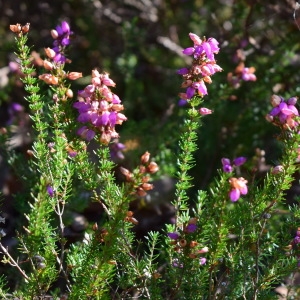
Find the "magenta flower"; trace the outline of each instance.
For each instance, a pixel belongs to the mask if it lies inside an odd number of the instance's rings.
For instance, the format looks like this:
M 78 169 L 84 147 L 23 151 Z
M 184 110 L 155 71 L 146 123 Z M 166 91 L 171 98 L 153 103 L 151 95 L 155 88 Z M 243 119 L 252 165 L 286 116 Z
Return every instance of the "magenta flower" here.
M 197 225 L 195 224 L 188 224 L 185 228 L 185 232 L 190 233 L 194 233 L 197 229 Z
M 187 68 L 181 68 L 183 69 L 179 69 L 177 72 L 177 74 L 182 75 L 187 75 L 189 73 L 189 69 Z
M 283 98 L 276 95 L 273 95 L 271 99 L 271 103 L 273 107 L 273 108 L 270 112 L 266 117 L 267 120 L 275 124 L 275 125 L 282 126 L 285 128 L 293 128 L 297 126 L 298 126 L 298 122 L 295 121 L 295 117 L 299 116 L 299 113 L 295 105 L 297 101 L 296 97 L 289 98 L 288 100 L 284 100 Z
M 210 77 L 217 72 L 222 71 L 221 67 L 217 65 L 213 55 L 219 52 L 218 43 L 216 39 L 212 38 L 206 39 L 207 38 L 200 39 L 200 37 L 193 33 L 190 33 L 189 36 L 194 43 L 193 47 L 184 48 L 183 53 L 186 55 L 195 57 L 191 68 L 182 68 L 177 71 L 178 74 L 182 75 L 184 80 L 182 84 L 182 88 L 186 88 L 186 92 L 180 94 L 181 100 L 188 100 L 192 98 L 197 95 L 201 97 L 208 94 L 207 88 L 205 83 L 211 83 L 212 81 Z
M 200 257 L 199 260 L 200 265 L 204 265 L 206 263 L 207 259 L 203 257 Z
M 181 106 L 186 106 L 188 102 L 187 101 L 186 99 L 179 99 L 178 104 L 178 106 L 183 107 Z
M 177 240 L 180 236 L 181 235 L 177 232 L 171 232 L 167 234 L 169 238 L 174 239 L 172 240 Z
M 249 68 L 245 67 L 242 71 L 241 78 L 245 81 L 256 81 L 257 78 L 256 77 L 254 73 L 255 69 L 253 68 Z
M 221 161 L 223 166 L 223 170 L 225 173 L 229 173 L 233 171 L 233 166 L 232 168 L 231 161 L 227 158 L 222 158 Z
M 245 157 L 238 157 L 233 160 L 233 165 L 238 166 L 239 166 L 243 164 L 247 161 L 247 158 Z
M 46 189 L 49 196 L 52 197 L 53 197 L 55 192 L 54 191 L 53 187 L 49 185 L 47 185 Z
M 198 110 L 201 115 L 205 115 L 212 114 L 212 110 L 208 109 L 208 108 L 203 107 Z
M 206 95 L 208 94 L 207 89 L 203 80 L 199 80 L 201 81 L 195 82 L 194 81 L 193 86 L 197 91 L 198 89 L 198 94 L 202 95 Z
M 108 144 L 112 138 L 118 138 L 119 136 L 115 129 L 115 125 L 120 125 L 127 120 L 126 116 L 120 112 L 124 109 L 118 96 L 112 93 L 109 87 L 111 86 L 115 86 L 115 84 L 109 77 L 107 73 L 100 74 L 97 70 L 92 70 L 92 83 L 86 86 L 84 90 L 79 91 L 78 94 L 81 99 L 72 105 L 78 110 L 79 114 L 77 120 L 81 123 L 87 124 L 83 127 L 77 133 L 87 140 L 91 140 L 95 136 L 96 132 L 100 132 L 101 136 L 100 141 L 105 144 Z
M 229 197 L 232 202 L 236 202 L 240 197 L 241 195 L 245 195 L 248 193 L 247 182 L 243 177 L 238 178 L 234 178 L 234 177 L 229 179 L 229 182 L 231 186 L 231 189 L 229 193 Z
M 224 172 L 228 173 L 232 172 L 235 166 L 239 166 L 245 163 L 247 159 L 246 157 L 238 157 L 234 159 L 232 165 L 230 159 L 226 158 L 222 158 L 221 160 Z
M 110 151 L 110 155 L 112 160 L 116 162 L 116 161 L 125 159 L 124 158 L 124 156 L 122 152 L 126 147 L 125 145 L 121 143 L 117 140 L 115 141 L 109 145 Z
M 82 127 L 77 130 L 77 134 L 83 138 L 88 141 L 90 141 L 94 138 L 95 134 L 95 132 L 87 127 L 88 126 L 84 126 Z
M 53 43 L 53 48 L 51 49 L 55 51 L 55 56 L 53 57 L 53 61 L 59 63 L 65 63 L 67 60 L 64 54 L 65 50 L 65 47 L 69 45 L 70 43 L 70 36 L 72 33 L 69 24 L 65 21 L 64 21 L 53 30 L 51 32 L 52 37 L 55 39 Z
M 245 67 L 245 65 L 242 61 L 235 69 L 234 73 L 230 72 L 227 77 L 230 84 L 235 88 L 239 88 L 241 84 L 242 81 L 256 81 L 257 79 L 255 73 L 254 75 L 255 69 L 254 67 Z
M 190 56 L 193 55 L 195 59 L 199 59 L 201 56 L 205 56 L 208 60 L 214 61 L 214 54 L 217 54 L 219 51 L 218 43 L 216 39 L 212 38 L 210 38 L 207 40 L 201 40 L 196 34 L 190 33 L 189 35 L 193 42 L 194 42 L 194 46 L 186 48 L 183 50 L 183 54 Z

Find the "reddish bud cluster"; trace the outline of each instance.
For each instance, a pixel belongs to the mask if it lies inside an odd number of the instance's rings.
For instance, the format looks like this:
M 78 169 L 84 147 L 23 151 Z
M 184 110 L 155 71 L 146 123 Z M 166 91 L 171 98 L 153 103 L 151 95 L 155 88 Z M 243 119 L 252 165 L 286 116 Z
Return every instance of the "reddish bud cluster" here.
M 126 214 L 126 216 L 124 220 L 124 221 L 129 222 L 135 225 L 139 224 L 138 223 L 137 218 L 136 220 L 133 216 L 134 213 L 132 211 L 128 211 Z
M 190 218 L 190 219 L 187 224 L 184 225 L 182 230 L 179 231 L 181 232 L 172 232 L 168 233 L 169 238 L 173 239 L 170 243 L 174 246 L 173 250 L 178 253 L 182 253 L 190 258 L 194 259 L 199 258 L 200 264 L 204 264 L 206 261 L 206 259 L 202 257 L 199 257 L 200 254 L 207 253 L 208 251 L 208 247 L 201 247 L 201 245 L 196 241 L 191 238 L 190 234 L 195 232 L 198 228 L 197 223 L 197 218 Z
M 107 229 L 105 228 L 98 229 L 98 227 L 97 223 L 95 223 L 92 228 L 96 233 L 96 238 L 98 242 L 103 243 L 105 242 L 106 238 L 108 235 L 109 234 Z
M 21 37 L 22 34 L 25 34 L 29 32 L 30 27 L 30 23 L 26 23 L 23 27 L 21 24 L 18 23 L 14 25 L 10 25 L 10 30 L 15 33 L 16 33 L 18 37 Z
M 152 190 L 153 188 L 153 184 L 149 183 L 149 182 L 151 178 L 146 174 L 152 174 L 156 173 L 159 169 L 158 165 L 154 162 L 153 161 L 149 162 L 150 158 L 150 154 L 149 152 L 145 152 L 141 157 L 140 162 L 141 160 L 141 163 L 134 172 L 130 172 L 127 168 L 121 167 L 120 168 L 121 173 L 125 176 L 126 180 L 126 182 L 131 183 L 133 187 L 137 196 L 142 197 L 146 195 L 147 191 Z

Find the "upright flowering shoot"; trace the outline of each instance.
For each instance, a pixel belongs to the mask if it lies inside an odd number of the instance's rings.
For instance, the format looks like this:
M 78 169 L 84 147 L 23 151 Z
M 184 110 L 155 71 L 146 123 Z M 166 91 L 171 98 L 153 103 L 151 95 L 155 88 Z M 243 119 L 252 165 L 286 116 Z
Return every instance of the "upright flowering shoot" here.
M 72 33 L 69 24 L 65 21 L 64 20 L 61 24 L 56 27 L 56 29 L 51 30 L 51 34 L 54 40 L 53 45 L 54 46 L 52 49 L 55 53 L 53 60 L 56 62 L 64 63 L 68 60 L 67 59 L 64 54 L 65 47 L 69 45 L 70 43 L 70 36 Z
M 183 53 L 190 56 L 193 56 L 193 62 L 191 68 L 184 68 L 180 69 L 177 73 L 183 76 L 184 80 L 182 84 L 182 88 L 186 88 L 186 92 L 180 94 L 181 100 L 187 100 L 191 99 L 194 95 L 198 95 L 201 97 L 208 94 L 207 89 L 205 83 L 211 83 L 212 81 L 210 76 L 218 72 L 222 71 L 221 67 L 217 65 L 213 54 L 218 54 L 219 50 L 217 39 L 211 38 L 205 39 L 207 38 L 200 39 L 200 37 L 193 33 L 190 33 L 189 36 L 194 43 L 193 47 L 189 47 L 183 50 Z
M 50 85 L 56 86 L 56 96 L 52 99 L 56 101 L 56 102 L 60 99 L 64 101 L 68 98 L 72 98 L 73 94 L 72 90 L 65 85 L 65 79 L 75 80 L 82 77 L 82 73 L 78 72 L 71 72 L 67 73 L 63 70 L 66 63 L 72 62 L 65 56 L 66 47 L 70 44 L 70 36 L 72 33 L 69 25 L 65 20 L 59 25 L 55 29 L 51 30 L 51 34 L 54 39 L 53 48 L 48 47 L 44 49 L 47 57 L 43 62 L 43 66 L 48 72 L 43 74 L 39 75 L 39 79 Z
M 87 85 L 84 90 L 78 91 L 79 100 L 73 106 L 78 110 L 79 114 L 77 119 L 79 122 L 85 124 L 76 132 L 81 136 L 88 141 L 92 140 L 98 132 L 100 135 L 100 142 L 104 144 L 108 144 L 112 138 L 118 138 L 119 136 L 115 129 L 115 125 L 119 124 L 120 125 L 127 120 L 124 114 L 120 113 L 124 108 L 118 96 L 110 91 L 110 87 L 114 87 L 115 83 L 109 77 L 109 73 L 104 73 L 100 74 L 97 70 L 92 70 L 92 79 L 91 84 Z

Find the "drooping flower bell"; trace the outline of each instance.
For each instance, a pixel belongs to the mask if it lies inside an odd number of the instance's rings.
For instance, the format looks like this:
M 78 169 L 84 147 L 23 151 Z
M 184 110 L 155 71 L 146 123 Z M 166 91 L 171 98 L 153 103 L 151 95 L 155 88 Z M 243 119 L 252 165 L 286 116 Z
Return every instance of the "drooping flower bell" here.
M 229 179 L 229 182 L 231 186 L 231 189 L 229 193 L 229 197 L 232 202 L 236 202 L 240 197 L 241 195 L 245 195 L 248 193 L 247 180 L 246 181 L 243 177 L 237 178 L 233 177 Z

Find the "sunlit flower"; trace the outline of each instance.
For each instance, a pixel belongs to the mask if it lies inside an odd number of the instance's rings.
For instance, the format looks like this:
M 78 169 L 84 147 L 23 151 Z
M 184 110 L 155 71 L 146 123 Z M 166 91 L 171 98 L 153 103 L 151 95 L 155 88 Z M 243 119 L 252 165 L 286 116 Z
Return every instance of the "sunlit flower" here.
M 218 43 L 216 39 L 212 38 L 207 39 L 205 38 L 202 39 L 194 33 L 190 33 L 189 35 L 194 44 L 193 47 L 184 48 L 183 53 L 194 57 L 194 61 L 190 69 L 188 68 L 182 68 L 177 71 L 178 74 L 182 75 L 184 80 L 182 84 L 182 88 L 186 88 L 186 92 L 180 94 L 181 101 L 180 101 L 179 105 L 185 104 L 184 100 L 188 100 L 197 95 L 201 97 L 208 94 L 207 88 L 205 84 L 206 83 L 210 84 L 212 81 L 210 77 L 217 72 L 222 71 L 222 68 L 216 64 L 214 57 L 219 51 Z
M 203 107 L 198 110 L 201 115 L 205 115 L 212 114 L 212 110 L 208 109 L 208 108 Z
M 271 99 L 271 103 L 273 107 L 273 108 L 268 115 L 267 113 L 266 119 L 274 124 L 278 126 L 282 126 L 284 128 L 294 128 L 298 126 L 299 125 L 295 118 L 299 116 L 299 113 L 297 108 L 296 107 L 297 97 L 292 97 L 286 100 L 283 98 L 276 95 L 273 95 Z
M 245 195 L 248 193 L 247 182 L 243 177 L 238 178 L 234 178 L 234 177 L 229 179 L 229 182 L 231 186 L 231 189 L 229 193 L 229 197 L 232 202 L 236 202 L 240 197 L 241 195 Z
M 107 73 L 100 74 L 97 70 L 93 70 L 92 75 L 92 83 L 88 85 L 82 90 L 78 92 L 80 98 L 79 101 L 75 102 L 73 106 L 78 110 L 79 114 L 77 120 L 81 123 L 85 123 L 85 126 L 78 134 L 89 140 L 92 135 L 92 139 L 98 131 L 100 134 L 100 141 L 104 144 L 108 144 L 112 138 L 118 138 L 119 136 L 115 129 L 115 125 L 120 125 L 127 120 L 126 116 L 120 112 L 124 109 L 124 108 L 119 97 L 111 92 L 109 86 L 114 86 L 115 84 L 109 77 Z M 94 134 L 87 130 L 88 127 Z

